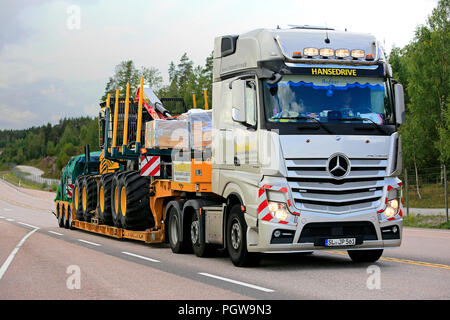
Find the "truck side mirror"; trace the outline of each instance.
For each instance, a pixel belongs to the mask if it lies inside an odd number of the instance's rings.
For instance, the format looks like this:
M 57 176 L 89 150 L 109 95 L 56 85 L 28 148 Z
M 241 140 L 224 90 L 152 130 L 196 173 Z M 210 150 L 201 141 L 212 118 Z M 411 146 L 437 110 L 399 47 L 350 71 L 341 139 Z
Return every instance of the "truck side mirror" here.
M 245 102 L 246 104 L 245 95 L 245 87 L 246 81 L 237 79 L 232 82 L 232 117 L 233 121 L 244 123 L 246 120 L 246 113 Z
M 404 90 L 402 85 L 400 84 L 395 84 L 394 87 L 395 103 L 396 121 L 399 125 L 405 122 L 405 115 L 404 94 Z

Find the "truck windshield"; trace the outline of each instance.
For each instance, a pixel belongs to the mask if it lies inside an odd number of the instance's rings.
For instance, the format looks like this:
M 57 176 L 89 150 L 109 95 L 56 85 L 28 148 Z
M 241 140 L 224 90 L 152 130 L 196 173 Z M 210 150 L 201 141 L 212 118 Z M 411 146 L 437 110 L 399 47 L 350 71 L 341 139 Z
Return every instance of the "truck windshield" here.
M 359 78 L 285 75 L 280 82 L 274 85 L 264 84 L 264 91 L 265 113 L 268 122 L 308 122 L 355 123 L 393 124 L 393 110 L 388 95 L 387 84 L 383 79 L 358 77 Z

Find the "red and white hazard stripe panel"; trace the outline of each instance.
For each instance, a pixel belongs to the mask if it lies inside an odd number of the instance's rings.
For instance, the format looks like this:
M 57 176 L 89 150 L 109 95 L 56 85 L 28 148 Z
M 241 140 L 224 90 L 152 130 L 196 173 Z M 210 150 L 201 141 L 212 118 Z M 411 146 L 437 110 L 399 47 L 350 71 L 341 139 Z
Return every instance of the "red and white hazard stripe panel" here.
M 264 185 L 259 188 L 258 194 L 258 217 L 260 220 L 269 221 L 273 223 L 290 224 L 297 225 L 296 218 L 300 213 L 296 211 L 291 202 L 288 195 L 288 191 L 286 187 L 281 187 L 269 185 Z M 268 202 L 266 190 L 276 191 L 283 192 L 285 195 L 287 200 L 287 204 L 289 211 L 293 214 L 289 216 L 289 221 L 284 221 L 276 219 L 270 212 Z
M 72 184 L 67 184 L 66 188 L 66 192 L 68 197 L 72 198 L 73 194 L 74 185 Z
M 139 165 L 140 175 L 143 176 L 160 176 L 160 157 L 158 156 L 141 156 L 139 160 Z

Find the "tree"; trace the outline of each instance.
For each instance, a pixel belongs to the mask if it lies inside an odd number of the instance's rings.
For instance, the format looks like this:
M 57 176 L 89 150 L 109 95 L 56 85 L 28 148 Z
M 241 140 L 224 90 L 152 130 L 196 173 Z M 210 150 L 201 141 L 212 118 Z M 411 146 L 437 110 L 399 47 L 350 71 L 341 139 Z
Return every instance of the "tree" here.
M 169 85 L 162 88 L 159 92 L 160 97 L 179 97 L 183 98 L 186 104 L 191 108 L 193 107 L 193 94 L 195 94 L 197 107 L 200 108 L 204 105 L 204 90 L 207 89 L 208 105 L 211 106 L 212 96 L 212 78 L 213 56 L 212 52 L 207 58 L 204 66 L 195 66 L 192 60 L 188 56 L 185 52 L 180 59 L 179 63 L 175 66 L 174 61 L 170 63 L 168 71 L 169 75 Z M 169 111 L 176 113 L 184 112 L 183 110 L 177 109 Z
M 160 90 L 163 84 L 163 79 L 160 72 L 157 68 L 152 67 L 148 68 L 146 67 L 142 67 L 140 73 L 144 79 L 144 84 L 149 86 L 154 92 L 156 92 Z
M 413 113 L 421 116 L 420 122 L 424 128 L 426 137 L 432 137 L 436 155 L 442 164 L 445 160 L 444 149 L 446 133 L 449 129 L 446 121 L 447 107 L 449 100 L 450 81 L 447 70 L 448 68 L 447 56 L 450 49 L 450 0 L 441 0 L 428 19 L 428 25 L 417 27 L 414 43 L 409 46 L 408 51 L 407 67 L 409 75 L 408 88 L 408 94 L 411 100 L 410 107 Z
M 126 92 L 126 86 L 128 82 L 130 85 L 130 92 L 136 92 L 140 82 L 140 76 L 139 72 L 135 67 L 133 60 L 127 60 L 119 63 L 115 68 L 115 73 L 113 77 L 110 77 L 106 85 L 104 96 L 103 95 L 102 100 L 106 99 L 108 93 L 110 93 L 112 98 L 114 97 L 118 88 L 120 96 L 125 96 Z
M 404 166 L 408 169 L 414 169 L 416 176 L 417 191 L 420 198 L 420 192 L 418 185 L 419 168 L 448 164 L 450 157 L 449 151 L 450 147 L 449 118 L 449 93 L 450 85 L 448 73 L 448 52 L 450 48 L 450 28 L 449 24 L 450 0 L 440 0 L 437 6 L 427 20 L 427 24 L 418 26 L 413 40 L 403 48 L 394 47 L 391 52 L 389 58 L 395 77 L 405 86 L 406 122 L 400 129 L 402 140 Z

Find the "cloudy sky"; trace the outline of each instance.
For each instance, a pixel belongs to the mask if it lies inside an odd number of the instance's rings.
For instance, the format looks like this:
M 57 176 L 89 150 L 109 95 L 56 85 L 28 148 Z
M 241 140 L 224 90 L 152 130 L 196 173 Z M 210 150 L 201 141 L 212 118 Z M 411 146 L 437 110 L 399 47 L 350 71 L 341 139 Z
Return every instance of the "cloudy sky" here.
M 166 82 L 168 65 L 172 61 L 177 63 L 184 52 L 198 65 L 203 65 L 206 58 L 213 49 L 214 37 L 227 34 L 237 34 L 261 27 L 273 28 L 290 24 L 323 25 L 340 30 L 371 33 L 381 40 L 388 53 L 394 44 L 400 48 L 413 39 L 416 26 L 425 22 L 438 0 L 379 0 L 375 1 L 295 0 L 137 0 L 75 0 L 71 1 L 47 0 L 0 0 L 0 129 L 20 129 L 50 123 L 55 124 L 63 117 L 94 116 L 98 115 L 98 102 L 103 93 L 107 79 L 113 74 L 115 66 L 121 61 L 132 59 L 138 69 L 142 66 L 159 68 Z

